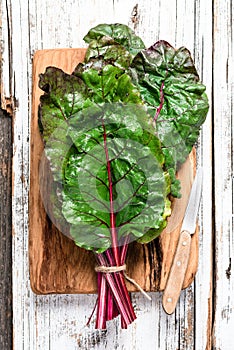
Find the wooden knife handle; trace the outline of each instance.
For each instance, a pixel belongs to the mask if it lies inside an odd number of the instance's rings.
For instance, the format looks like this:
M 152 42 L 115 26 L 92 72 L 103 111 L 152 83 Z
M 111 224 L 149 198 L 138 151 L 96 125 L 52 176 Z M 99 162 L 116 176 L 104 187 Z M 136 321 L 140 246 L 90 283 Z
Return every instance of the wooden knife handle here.
M 191 234 L 187 231 L 182 231 L 180 235 L 178 243 L 173 261 L 163 296 L 163 308 L 167 314 L 171 314 L 174 312 L 177 302 L 179 298 L 185 276 L 186 271 L 190 254 L 191 240 Z

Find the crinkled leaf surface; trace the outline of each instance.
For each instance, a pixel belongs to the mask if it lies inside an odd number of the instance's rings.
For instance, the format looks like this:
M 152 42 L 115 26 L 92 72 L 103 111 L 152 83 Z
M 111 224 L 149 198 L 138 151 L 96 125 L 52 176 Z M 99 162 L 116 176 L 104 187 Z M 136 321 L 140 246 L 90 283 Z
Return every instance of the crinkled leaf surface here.
M 88 64 L 79 64 L 74 73 L 74 74 L 82 79 L 93 95 L 92 100 L 93 98 L 94 102 L 99 104 L 103 103 L 118 102 L 133 103 L 142 104 L 142 100 L 139 92 L 137 88 L 133 84 L 129 76 L 125 70 L 114 64 L 110 64 L 101 57 L 93 60 Z
M 67 74 L 60 69 L 53 67 L 48 67 L 44 74 L 40 74 L 39 87 L 46 93 L 40 97 L 41 104 L 40 105 L 40 120 L 44 141 L 46 142 L 56 128 L 64 121 L 68 119 L 78 111 L 91 105 L 90 100 L 91 94 L 84 82 L 78 77 Z M 50 114 L 50 118 L 46 117 Z
M 119 24 L 110 25 L 102 24 L 90 30 L 84 39 L 89 45 L 84 63 L 79 64 L 70 76 L 56 68 L 50 66 L 40 78 L 40 86 L 45 92 L 41 98 L 40 123 L 43 138 L 46 144 L 45 151 L 49 160 L 54 182 L 53 190 L 51 194 L 54 216 L 60 216 L 70 224 L 71 233 L 76 243 L 82 247 L 100 252 L 105 250 L 111 245 L 110 226 L 110 214 L 114 215 L 119 238 L 128 234 L 143 243 L 148 242 L 156 237 L 166 225 L 166 218 L 170 213 L 170 202 L 168 194 L 179 196 L 179 182 L 175 176 L 175 172 L 184 161 L 197 139 L 200 127 L 204 120 L 208 109 L 208 104 L 204 86 L 200 82 L 188 49 L 182 48 L 176 50 L 166 42 L 161 41 L 146 50 L 143 41 L 127 26 Z
M 105 250 L 111 245 L 110 228 L 110 188 L 107 170 L 107 162 L 103 147 L 105 126 L 107 147 L 111 163 L 111 173 L 113 184 L 115 219 L 119 237 L 131 233 L 133 239 L 143 238 L 149 231 L 153 232 L 154 236 L 158 235 L 166 224 L 165 209 L 165 202 L 168 191 L 162 166 L 164 160 L 160 142 L 155 135 L 152 123 L 140 104 L 106 103 L 97 104 L 96 99 L 97 94 L 95 89 L 88 95 L 90 108 L 80 108 L 74 104 L 67 103 L 62 113 L 58 102 L 62 93 L 66 95 L 66 91 L 54 88 L 51 79 L 51 69 L 48 76 L 43 77 L 47 83 L 47 94 L 41 100 L 41 121 L 43 129 L 47 130 L 43 134 L 46 145 L 45 150 L 55 182 L 49 198 L 53 200 L 52 211 L 53 216 L 61 223 L 63 216 L 70 225 L 70 233 L 78 246 L 100 252 Z M 82 84 L 76 84 L 75 95 L 82 94 L 83 101 L 87 91 Z M 64 74 L 60 76 L 61 72 L 54 68 L 55 77 L 59 74 L 61 85 L 69 81 L 70 87 L 74 86 Z M 127 91 L 131 99 L 140 101 L 138 91 L 133 93 L 123 85 L 123 92 Z M 71 76 L 71 81 L 75 81 L 81 79 L 76 76 Z M 73 92 L 70 88 L 67 93 L 71 97 Z M 102 88 L 103 81 L 99 80 L 100 88 Z M 106 93 L 113 97 L 110 90 Z M 130 79 L 128 79 L 129 85 L 132 86 Z
M 154 120 L 158 136 L 162 142 L 163 150 L 165 157 L 165 164 L 167 169 L 172 168 L 177 169 L 183 163 L 190 152 L 199 135 L 200 127 L 204 121 L 209 107 L 204 85 L 199 82 L 199 78 L 189 51 L 183 47 L 177 50 L 165 41 L 160 41 L 146 50 L 142 50 L 135 58 L 131 66 L 131 72 L 133 81 L 138 87 L 148 111 Z
M 49 161 L 54 183 L 51 183 L 50 175 L 43 175 L 45 164 L 42 157 L 40 168 L 40 180 L 41 194 L 47 213 L 55 224 L 60 227 L 61 231 L 66 231 L 62 228 L 66 227 L 65 220 L 62 214 L 61 187 L 61 182 L 63 178 L 64 165 L 64 159 L 69 155 L 69 151 L 72 143 L 67 134 L 67 122 L 72 115 L 80 110 L 89 106 L 92 104 L 88 95 L 88 89 L 82 80 L 76 76 L 70 75 L 55 67 L 47 67 L 46 72 L 40 75 L 39 86 L 44 92 L 40 99 L 39 120 L 40 129 L 45 143 L 46 143 L 45 154 Z
M 123 236 L 130 234 L 134 240 L 143 237 L 149 230 L 153 231 L 155 236 L 160 233 L 166 223 L 164 213 L 167 194 L 167 188 L 162 165 L 164 159 L 160 147 L 160 142 L 153 132 L 153 127 L 149 125 L 143 109 L 138 107 L 132 106 L 114 105 L 107 105 L 94 115 L 87 111 L 83 118 L 79 115 L 71 119 L 69 133 L 78 151 L 70 155 L 66 165 L 63 198 L 63 214 L 71 226 L 70 231 L 77 245 L 100 252 L 106 250 L 111 244 L 110 230 L 111 226 L 110 219 L 111 210 L 110 201 L 110 186 L 112 186 L 113 198 L 112 202 L 119 239 Z M 110 161 L 111 177 L 111 185 L 106 162 Z M 105 152 L 108 151 L 108 159 Z
M 115 24 L 101 24 L 91 29 L 84 38 L 85 42 L 89 43 L 89 47 L 87 53 L 86 60 L 93 56 L 96 57 L 102 55 L 104 51 L 105 53 L 106 47 L 110 54 L 111 54 L 110 46 L 115 45 L 121 46 L 127 50 L 130 54 L 132 58 L 140 51 L 145 48 L 145 46 L 141 38 L 136 35 L 132 29 L 127 26 L 122 24 L 117 23 Z M 120 57 L 116 58 L 119 59 Z

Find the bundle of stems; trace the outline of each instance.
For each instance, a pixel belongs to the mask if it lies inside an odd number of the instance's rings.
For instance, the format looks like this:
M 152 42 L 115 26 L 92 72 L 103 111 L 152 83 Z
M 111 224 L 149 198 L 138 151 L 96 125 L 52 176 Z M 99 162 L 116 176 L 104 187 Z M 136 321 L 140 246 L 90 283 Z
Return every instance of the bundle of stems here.
M 131 301 L 129 293 L 126 287 L 124 273 L 125 267 L 125 263 L 129 240 L 129 236 L 126 236 L 123 246 L 114 245 L 103 253 L 101 254 L 96 254 L 98 264 L 102 267 L 105 272 L 97 272 L 98 274 L 98 297 L 97 306 L 96 329 L 106 329 L 106 321 L 111 320 L 120 314 L 121 316 L 121 328 L 126 329 L 136 318 L 136 316 Z M 108 272 L 111 271 L 115 271 L 115 269 L 122 271 L 115 272 Z M 108 267 L 113 267 L 113 268 L 108 271 Z M 98 267 L 96 271 L 99 271 Z M 105 267 L 107 267 L 106 272 Z
M 124 271 L 118 272 L 98 272 L 98 301 L 97 308 L 96 329 L 106 329 L 106 320 L 111 320 L 119 314 L 121 315 L 121 324 L 122 328 L 127 328 L 136 318 L 125 282 Z M 102 122 L 103 128 L 104 147 L 106 159 L 109 188 L 110 224 L 111 247 L 102 253 L 96 255 L 99 266 L 106 267 L 115 267 L 117 268 L 124 265 L 126 257 L 129 240 L 129 234 L 124 238 L 122 242 L 118 241 L 118 234 L 116 225 L 113 195 L 113 189 L 111 167 L 111 163 L 108 152 L 106 128 L 103 120 Z

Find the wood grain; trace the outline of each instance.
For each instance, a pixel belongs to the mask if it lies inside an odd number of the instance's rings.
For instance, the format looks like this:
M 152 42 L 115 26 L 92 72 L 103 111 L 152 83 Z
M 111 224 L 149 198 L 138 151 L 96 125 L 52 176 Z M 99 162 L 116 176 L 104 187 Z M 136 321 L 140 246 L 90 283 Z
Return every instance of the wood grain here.
M 11 182 L 12 170 L 12 122 L 11 117 L 2 110 L 0 110 L 0 194 L 1 198 L 0 203 L 0 278 L 0 349 L 12 349 L 12 273 L 11 269 L 12 265 L 12 210 L 11 206 L 12 190 Z
M 219 0 L 214 1 L 214 42 L 215 46 L 214 55 L 214 82 L 219 81 L 219 85 L 214 84 L 214 170 L 214 194 L 216 199 L 214 208 L 215 220 L 215 236 L 214 240 L 215 254 L 215 278 L 214 282 L 215 286 L 214 305 L 214 324 L 213 343 L 214 349 L 229 349 L 234 348 L 233 330 L 234 328 L 234 273 L 233 269 L 234 253 L 234 105 L 233 101 L 234 91 L 234 24 L 233 20 L 234 6 L 233 0 L 227 4 Z
M 223 258 L 229 256 L 232 236 L 223 238 L 221 226 L 228 224 L 229 211 L 220 210 L 222 203 L 219 190 L 223 191 L 223 186 L 217 187 L 217 193 L 213 193 L 212 184 L 214 157 L 212 136 L 214 131 L 213 118 L 217 118 L 215 127 L 216 133 L 215 158 L 219 163 L 216 172 L 216 180 L 221 184 L 227 183 L 221 160 L 231 154 L 227 151 L 232 140 L 230 119 L 234 116 L 229 104 L 232 99 L 233 75 L 233 48 L 232 39 L 233 1 L 210 0 L 178 1 L 144 0 L 118 0 L 110 1 L 38 0 L 6 0 L 1 3 L 1 29 L 2 77 L 1 94 L 2 106 L 9 106 L 13 113 L 13 180 L 12 214 L 13 222 L 12 256 L 14 329 L 13 346 L 15 350 L 50 350 L 106 349 L 137 350 L 141 349 L 174 350 L 226 349 L 223 345 L 231 344 L 233 323 L 226 301 L 233 303 L 233 288 L 227 288 L 226 270 L 230 270 Z M 148 46 L 160 39 L 166 40 L 176 47 L 185 46 L 190 50 L 201 78 L 206 85 L 211 107 L 206 122 L 203 126 L 197 150 L 197 163 L 205 167 L 203 193 L 199 216 L 199 266 L 195 282 L 182 292 L 175 313 L 169 317 L 162 309 L 161 293 L 150 293 L 153 302 L 148 301 L 139 293 L 132 293 L 132 300 L 137 316 L 136 322 L 127 330 L 121 330 L 118 318 L 108 325 L 108 330 L 104 332 L 94 330 L 94 319 L 88 327 L 84 327 L 96 301 L 96 296 L 84 294 L 70 295 L 35 295 L 30 288 L 28 254 L 29 141 L 30 136 L 32 77 L 32 58 L 36 50 L 52 48 L 84 47 L 83 37 L 90 28 L 98 23 L 125 23 L 136 31 Z M 213 230 L 214 210 L 216 201 L 219 205 L 215 213 L 220 213 L 217 226 L 219 252 L 217 256 L 212 245 L 216 234 Z M 219 285 L 216 296 L 212 285 L 216 283 L 216 274 L 217 268 Z M 232 198 L 233 190 L 229 187 L 225 190 L 228 198 Z M 158 247 L 152 246 L 146 249 L 154 252 Z M 212 329 L 214 317 L 217 321 L 216 327 Z M 212 266 L 215 260 L 216 269 Z M 212 311 L 217 309 L 216 316 Z M 216 105 L 212 106 L 215 98 Z
M 34 292 L 39 294 L 56 293 L 92 293 L 97 292 L 94 254 L 76 246 L 72 241 L 63 235 L 59 231 L 51 222 L 44 209 L 40 194 L 39 177 L 39 168 L 43 150 L 43 146 L 38 127 L 38 105 L 41 92 L 38 86 L 39 74 L 45 71 L 46 66 L 56 66 L 68 73 L 72 72 L 76 65 L 84 59 L 85 49 L 62 49 L 58 50 L 44 50 L 35 53 L 33 67 L 33 87 L 31 133 L 30 196 L 29 217 L 30 223 L 29 242 L 30 274 L 31 286 Z M 160 238 L 147 245 L 131 243 L 127 259 L 127 274 L 134 279 L 147 291 L 154 291 L 163 290 L 167 279 L 178 238 L 182 221 L 186 206 L 195 168 L 195 151 L 191 156 L 181 169 L 178 175 L 182 183 L 182 199 L 174 200 L 172 216 L 169 220 L 169 228 L 162 234 Z M 184 283 L 185 288 L 192 282 L 196 272 L 198 260 L 198 231 L 193 238 L 191 253 L 187 272 Z M 128 283 L 128 290 L 136 291 L 135 287 Z
M 191 233 L 187 231 L 181 231 L 176 251 L 174 255 L 173 261 L 167 281 L 167 283 L 164 291 L 162 300 L 164 309 L 168 314 L 172 314 L 175 310 L 181 291 L 183 284 L 184 278 L 186 271 L 190 253 L 191 241 Z

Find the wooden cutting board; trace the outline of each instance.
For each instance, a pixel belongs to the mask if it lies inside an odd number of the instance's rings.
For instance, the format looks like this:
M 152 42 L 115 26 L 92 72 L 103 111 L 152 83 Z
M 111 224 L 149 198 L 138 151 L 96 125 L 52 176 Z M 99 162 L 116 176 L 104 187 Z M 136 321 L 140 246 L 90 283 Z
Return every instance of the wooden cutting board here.
M 60 233 L 58 229 L 51 223 L 44 209 L 40 194 L 39 181 L 39 165 L 43 150 L 43 145 L 38 126 L 38 111 L 39 99 L 42 92 L 38 87 L 39 74 L 44 72 L 47 66 L 56 66 L 68 73 L 72 72 L 76 65 L 84 59 L 86 49 L 56 49 L 52 50 L 42 50 L 35 53 L 33 64 L 33 83 L 31 133 L 30 178 L 29 213 L 29 256 L 31 289 L 38 294 L 61 293 L 95 293 L 97 289 L 95 268 L 95 261 L 93 253 L 77 247 L 72 240 Z M 178 239 L 181 225 L 195 171 L 195 149 L 177 174 L 182 186 L 182 199 L 174 199 L 172 214 L 168 221 L 168 225 L 159 238 L 146 245 L 142 245 L 135 242 L 130 244 L 127 259 L 127 275 L 137 281 L 145 291 L 155 291 L 164 290 Z M 193 236 L 189 263 L 183 287 L 184 289 L 192 282 L 196 272 L 198 263 L 198 228 Z M 133 285 L 127 282 L 128 291 L 137 291 Z

